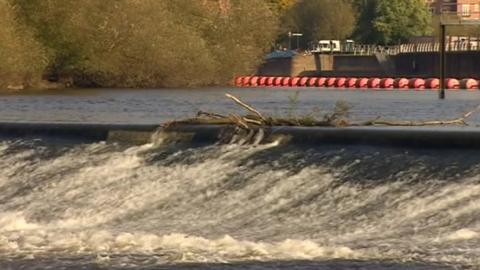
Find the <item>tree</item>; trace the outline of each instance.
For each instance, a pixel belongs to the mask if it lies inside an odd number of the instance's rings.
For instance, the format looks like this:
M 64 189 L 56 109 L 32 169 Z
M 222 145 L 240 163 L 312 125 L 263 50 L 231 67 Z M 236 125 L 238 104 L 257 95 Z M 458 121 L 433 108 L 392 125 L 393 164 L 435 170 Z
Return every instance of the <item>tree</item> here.
M 217 70 L 216 77 L 222 81 L 231 79 L 234 75 L 255 73 L 259 64 L 263 61 L 265 53 L 273 46 L 274 41 L 278 34 L 278 18 L 262 0 L 232 0 L 230 10 L 226 13 L 217 15 L 212 17 L 211 23 L 202 35 L 205 39 L 211 51 L 212 55 L 217 62 Z
M 214 68 L 214 64 L 206 43 L 194 28 L 178 23 L 174 13 L 170 12 L 166 1 L 148 0 L 137 1 L 91 0 L 89 5 L 87 1 L 82 1 L 80 6 L 76 9 L 80 17 L 71 21 L 69 32 L 76 32 L 78 40 L 83 40 L 81 49 L 83 58 L 77 67 L 81 74 L 86 76 L 95 83 L 102 86 L 117 87 L 173 87 L 211 84 Z M 109 1 L 109 5 L 102 13 L 95 13 L 95 10 L 100 10 L 104 3 Z
M 431 23 L 432 17 L 425 1 L 421 0 L 366 0 L 357 3 L 361 10 L 358 26 L 356 30 L 356 37 L 362 41 L 369 43 L 390 44 L 403 42 L 407 41 L 410 37 L 425 35 L 431 33 Z
M 349 0 L 302 0 L 297 2 L 286 16 L 284 23 L 293 31 L 304 33 L 303 41 L 305 46 L 305 42 L 323 39 L 344 39 L 350 36 L 354 28 L 355 20 L 354 10 Z
M 15 7 L 9 2 L 5 0 L 0 0 L 0 86 L 5 88 L 8 84 L 28 86 L 33 85 L 41 79 L 44 70 L 48 64 L 48 57 L 47 50 L 35 39 L 34 35 L 29 28 L 16 18 L 15 13 Z
M 37 40 L 47 47 L 51 53 L 51 63 L 50 70 L 55 73 L 74 77 L 78 82 L 107 87 L 173 87 L 224 84 L 231 80 L 235 75 L 252 73 L 261 61 L 266 50 L 270 48 L 277 34 L 278 21 L 274 13 L 264 0 L 204 0 L 200 1 L 184 0 L 35 0 L 10 0 L 18 6 L 18 15 L 32 30 Z
M 81 48 L 82 42 L 78 42 L 74 37 L 76 33 L 65 30 L 68 25 L 68 21 L 75 16 L 75 10 L 71 7 L 75 4 L 75 0 L 66 0 L 62 1 L 54 0 L 9 0 L 17 7 L 15 15 L 28 26 L 35 36 L 36 40 L 49 49 L 50 55 L 50 70 L 62 72 L 73 69 L 80 60 L 82 56 Z
M 376 12 L 377 0 L 352 0 L 353 4 L 355 7 L 358 15 L 357 22 L 353 35 L 356 40 L 363 43 L 372 44 L 378 42 L 378 34 L 375 30 L 373 26 L 373 21 L 376 16 Z
M 286 12 L 288 10 L 296 3 L 300 0 L 266 0 L 266 1 L 274 11 L 276 11 L 280 16 Z

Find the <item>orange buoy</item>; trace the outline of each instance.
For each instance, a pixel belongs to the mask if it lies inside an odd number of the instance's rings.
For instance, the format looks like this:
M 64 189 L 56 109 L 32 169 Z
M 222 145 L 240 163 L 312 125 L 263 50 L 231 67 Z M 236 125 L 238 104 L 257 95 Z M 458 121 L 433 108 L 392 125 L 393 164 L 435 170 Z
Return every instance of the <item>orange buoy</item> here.
M 236 77 L 235 80 L 235 86 L 239 87 L 242 86 L 243 78 L 244 77 L 238 76 L 240 77 Z
M 267 82 L 268 77 L 262 77 L 264 76 L 260 77 L 259 82 L 258 81 L 259 86 L 265 86 L 266 84 L 266 80 Z
M 316 86 L 318 78 L 314 77 L 311 77 L 308 82 L 308 86 L 311 87 L 312 87 Z
M 309 78 L 310 77 L 303 77 L 300 79 L 299 86 L 301 86 L 303 87 L 307 85 Z
M 268 77 L 266 84 L 268 86 L 273 86 L 274 84 L 274 80 L 275 82 L 276 77 Z
M 291 77 L 284 77 L 282 81 L 282 86 L 286 87 L 289 86 L 290 86 L 291 81 Z
M 368 83 L 369 79 L 367 78 L 361 78 L 357 80 L 356 88 L 357 87 L 358 88 L 366 88 L 368 87 Z
M 258 86 L 259 77 L 257 76 L 253 76 L 252 78 L 251 76 L 250 82 L 250 86 L 254 87 Z
M 346 83 L 346 81 L 347 79 L 342 77 L 341 78 L 337 78 L 335 82 L 335 86 L 339 88 L 344 88 Z
M 368 84 L 368 88 L 379 88 L 380 86 L 380 81 L 382 81 L 378 78 L 369 78 L 367 84 Z
M 353 88 L 355 87 L 357 82 L 357 78 L 348 78 L 346 83 L 345 86 L 349 88 Z
M 449 78 L 445 80 L 445 86 L 447 89 L 454 90 L 459 90 L 460 88 L 460 83 L 457 79 L 451 78 Z
M 301 78 L 299 77 L 294 77 L 291 79 L 291 83 L 290 85 L 294 87 L 298 86 Z
M 425 80 L 424 80 L 420 78 L 412 78 L 414 79 L 410 79 L 409 83 L 409 87 L 416 90 L 421 90 L 425 89 Z
M 381 79 L 380 83 L 380 87 L 384 89 L 393 89 L 394 87 L 394 79 L 390 78 L 384 78 L 382 79 Z
M 333 87 L 335 86 L 335 82 L 337 78 L 333 77 L 329 78 L 326 80 L 326 86 L 329 87 Z
M 440 80 L 437 78 L 430 78 L 425 81 L 425 86 L 427 89 L 438 90 L 440 87 Z
M 319 77 L 317 81 L 317 85 L 318 87 L 322 87 L 326 86 L 327 82 L 327 78 L 323 77 Z
M 394 80 L 394 88 L 401 89 L 408 89 L 409 85 L 409 83 L 408 79 L 404 78 L 398 78 Z
M 283 82 L 284 77 L 275 77 L 274 84 L 274 86 L 281 86 L 282 84 L 282 80 Z
M 248 76 L 244 76 L 246 77 L 243 77 L 242 86 L 250 86 L 250 81 L 252 77 Z
M 478 80 L 477 82 L 475 79 L 468 78 L 460 81 L 461 88 L 464 89 L 471 90 L 475 90 L 479 88 Z

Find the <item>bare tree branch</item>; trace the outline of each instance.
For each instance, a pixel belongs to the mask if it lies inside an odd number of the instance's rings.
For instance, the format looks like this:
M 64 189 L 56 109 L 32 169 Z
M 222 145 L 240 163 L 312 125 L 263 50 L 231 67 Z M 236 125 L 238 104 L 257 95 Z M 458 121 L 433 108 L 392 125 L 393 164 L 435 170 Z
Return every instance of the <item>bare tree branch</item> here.
M 230 94 L 226 93 L 225 96 L 231 99 L 238 104 L 243 107 L 247 110 L 253 113 L 258 116 L 261 120 L 266 122 L 266 118 L 258 111 L 251 106 L 245 103 L 238 98 Z
M 198 111 L 197 113 L 197 117 L 206 116 L 206 117 L 215 118 L 226 118 L 228 117 L 220 114 L 207 112 L 202 111 Z
M 238 98 L 228 93 L 224 95 L 234 101 L 234 102 L 253 114 L 242 116 L 235 114 L 230 114 L 227 116 L 215 113 L 199 111 L 196 118 L 182 120 L 165 123 L 163 127 L 167 128 L 172 125 L 177 124 L 220 125 L 233 125 L 246 130 L 250 130 L 267 126 L 293 126 L 316 127 L 337 127 L 360 126 L 431 126 L 454 125 L 467 125 L 466 120 L 475 113 L 480 111 L 480 105 L 458 118 L 422 121 L 404 120 L 389 120 L 378 117 L 375 119 L 363 122 L 353 123 L 344 117 L 348 112 L 349 108 L 345 106 L 338 108 L 338 102 L 334 113 L 325 115 L 322 119 L 318 120 L 311 116 L 296 118 L 280 118 L 266 117 L 252 106 L 242 101 Z

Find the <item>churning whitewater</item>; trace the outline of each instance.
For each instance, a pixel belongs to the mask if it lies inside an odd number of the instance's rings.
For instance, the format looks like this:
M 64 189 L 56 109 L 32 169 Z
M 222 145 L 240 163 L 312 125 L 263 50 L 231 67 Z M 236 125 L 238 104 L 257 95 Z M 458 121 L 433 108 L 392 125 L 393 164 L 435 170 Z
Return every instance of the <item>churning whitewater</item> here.
M 321 261 L 334 259 L 421 262 L 480 267 L 480 156 L 473 151 L 435 150 L 413 150 L 358 146 L 323 146 L 301 147 L 274 144 L 251 146 L 225 145 L 165 145 L 155 143 L 139 146 L 125 146 L 112 143 L 53 143 L 42 140 L 19 140 L 0 142 L 0 257 L 29 259 L 62 256 L 91 261 L 102 265 L 145 266 L 181 263 L 302 260 Z

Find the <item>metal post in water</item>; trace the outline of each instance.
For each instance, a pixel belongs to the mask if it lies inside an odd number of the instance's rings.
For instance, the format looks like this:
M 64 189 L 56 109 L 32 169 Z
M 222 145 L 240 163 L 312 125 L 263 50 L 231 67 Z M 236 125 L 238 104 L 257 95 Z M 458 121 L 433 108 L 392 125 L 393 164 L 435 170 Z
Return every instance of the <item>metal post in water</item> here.
M 292 50 L 292 33 L 290 32 L 288 32 L 288 36 L 289 40 L 288 45 L 288 50 Z
M 440 29 L 440 80 L 440 85 L 439 98 L 441 99 L 445 99 L 445 92 L 446 62 L 446 27 L 447 26 L 442 23 L 441 22 Z

